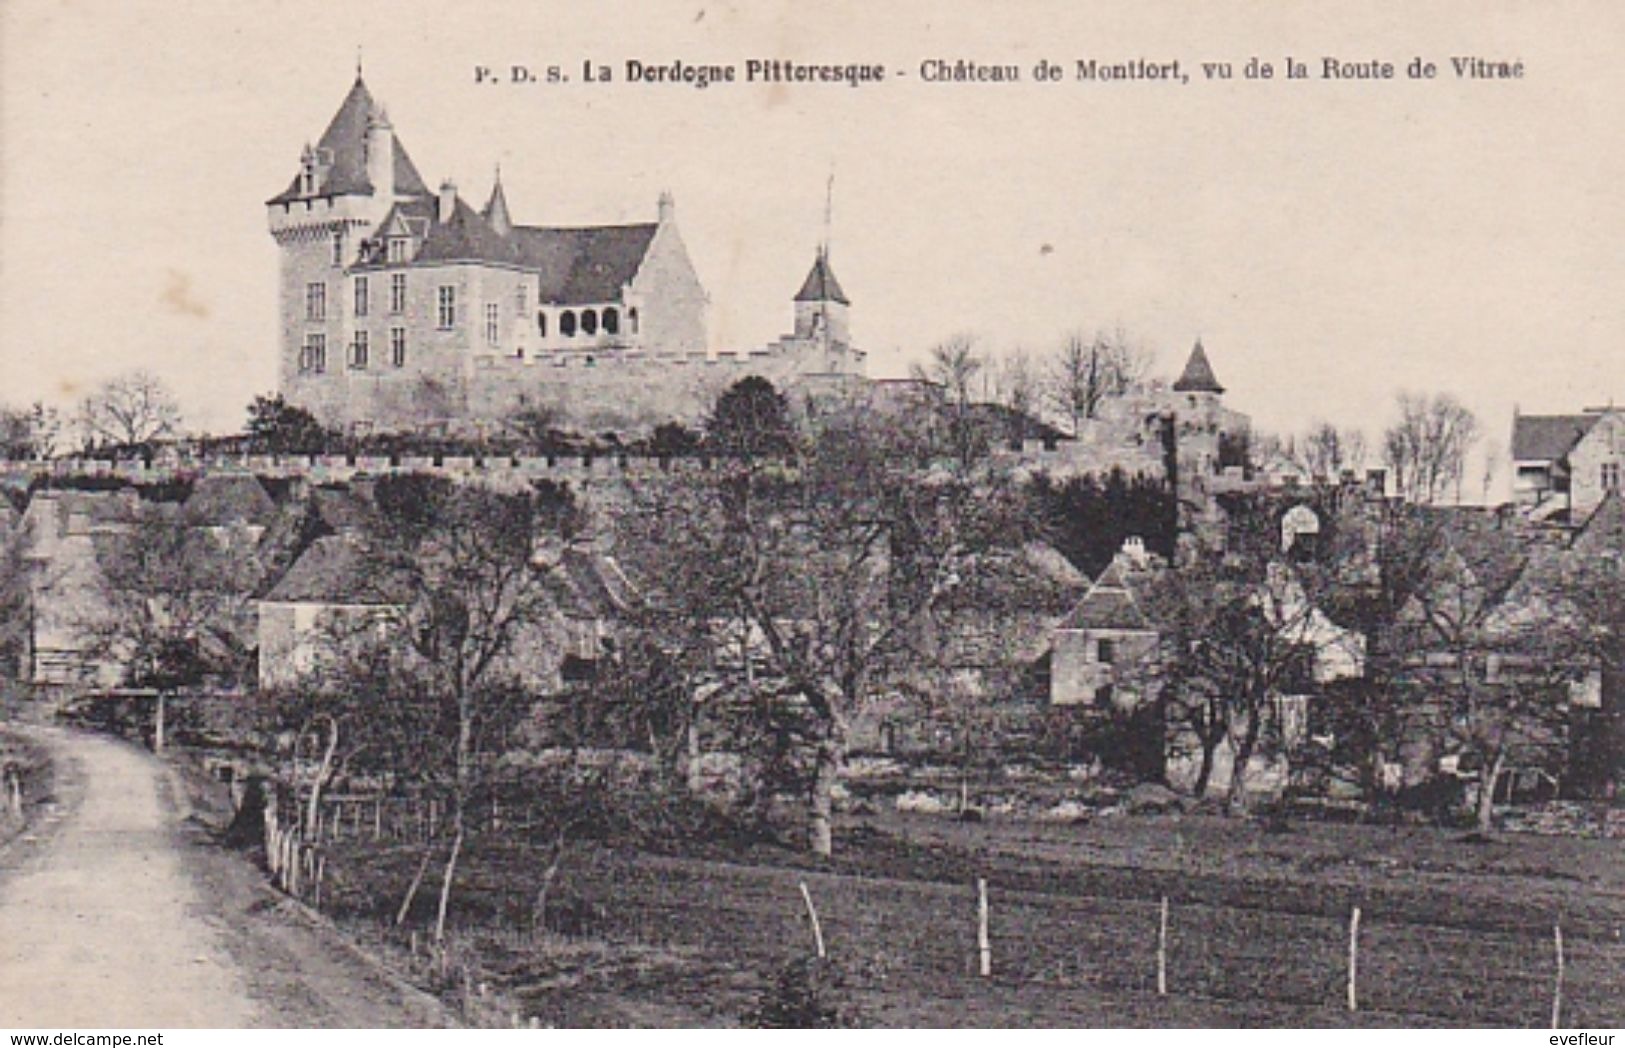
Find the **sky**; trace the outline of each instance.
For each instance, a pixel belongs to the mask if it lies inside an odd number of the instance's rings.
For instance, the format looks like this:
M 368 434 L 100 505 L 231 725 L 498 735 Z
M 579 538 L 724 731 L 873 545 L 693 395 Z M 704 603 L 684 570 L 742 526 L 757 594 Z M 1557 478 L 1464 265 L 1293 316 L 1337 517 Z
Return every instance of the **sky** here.
M 1269 432 L 1293 432 L 1323 418 L 1376 431 L 1390 418 L 1397 390 L 1451 391 L 1478 413 L 1489 437 L 1505 449 L 1512 412 L 1565 412 L 1625 397 L 1625 149 L 1620 132 L 1625 95 L 1625 5 L 1610 2 L 1332 3 L 1048 3 L 670 2 L 567 4 L 546 0 L 360 3 L 163 0 L 9 0 L 0 11 L 0 401 L 70 403 L 107 376 L 142 366 L 171 384 L 196 430 L 239 428 L 247 401 L 275 386 L 277 265 L 263 204 L 293 178 L 302 145 L 317 138 L 353 81 L 359 47 L 367 81 L 428 182 L 451 178 L 475 205 L 483 203 L 498 163 L 516 222 L 559 225 L 652 220 L 661 190 L 675 194 L 679 227 L 709 294 L 713 349 L 750 349 L 789 330 L 791 301 L 825 233 L 826 190 L 833 170 L 830 249 L 873 375 L 901 375 L 938 340 L 969 331 L 988 352 L 1049 352 L 1069 330 L 1121 329 L 1153 350 L 1171 375 L 1200 336 L 1233 404 Z M 893 75 L 878 86 L 583 84 L 581 63 L 744 62 L 751 57 L 884 65 Z M 1076 82 L 1075 61 L 1180 60 L 1190 84 Z M 924 83 L 919 66 L 929 58 L 1018 65 L 1020 84 Z M 562 66 L 567 85 L 476 83 L 474 67 Z M 1523 61 L 1521 81 L 1457 80 L 1452 55 Z M 1395 63 L 1392 81 L 1320 79 L 1323 58 Z M 1202 61 L 1231 61 L 1234 80 L 1206 82 Z M 1432 81 L 1403 76 L 1418 55 L 1442 67 Z M 1269 81 L 1243 77 L 1252 54 L 1276 67 Z M 1059 84 L 1031 79 L 1040 59 L 1063 67 Z M 1285 55 L 1306 61 L 1310 78 L 1284 80 Z

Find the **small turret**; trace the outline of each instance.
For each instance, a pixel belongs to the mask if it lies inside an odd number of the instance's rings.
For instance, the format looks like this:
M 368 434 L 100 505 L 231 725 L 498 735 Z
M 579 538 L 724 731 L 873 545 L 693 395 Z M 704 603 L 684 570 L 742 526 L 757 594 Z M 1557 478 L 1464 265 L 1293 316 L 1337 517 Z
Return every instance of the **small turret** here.
M 500 235 L 505 237 L 509 235 L 513 227 L 501 180 L 500 164 L 496 170 L 492 192 L 489 200 L 482 212 L 493 230 Z
M 1171 388 L 1176 392 L 1222 395 L 1226 390 L 1217 380 L 1200 338 L 1198 338 L 1181 374 Z
M 820 248 L 812 268 L 795 298 L 795 337 L 802 339 L 819 339 L 835 345 L 846 345 L 850 344 L 849 313 L 850 303 L 836 278 L 829 261 L 827 250 Z
M 673 196 L 669 191 L 664 191 L 659 195 L 657 209 L 658 221 L 660 225 L 667 225 L 675 221 L 675 204 Z
M 368 181 L 371 185 L 375 201 L 385 210 L 394 202 L 395 190 L 394 135 L 387 113 L 382 107 L 373 107 L 369 114 L 366 132 L 366 171 Z

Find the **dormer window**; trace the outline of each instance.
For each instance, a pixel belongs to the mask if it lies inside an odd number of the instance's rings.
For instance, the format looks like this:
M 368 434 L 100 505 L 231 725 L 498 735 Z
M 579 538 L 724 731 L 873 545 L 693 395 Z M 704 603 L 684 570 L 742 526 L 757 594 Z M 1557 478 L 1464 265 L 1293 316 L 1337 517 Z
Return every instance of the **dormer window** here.
M 300 196 L 312 196 L 316 194 L 318 182 L 318 157 L 316 151 L 307 145 L 305 150 L 301 157 L 301 169 L 299 178 Z
M 409 238 L 402 236 L 388 238 L 388 262 L 394 264 L 404 263 L 408 260 L 409 248 Z

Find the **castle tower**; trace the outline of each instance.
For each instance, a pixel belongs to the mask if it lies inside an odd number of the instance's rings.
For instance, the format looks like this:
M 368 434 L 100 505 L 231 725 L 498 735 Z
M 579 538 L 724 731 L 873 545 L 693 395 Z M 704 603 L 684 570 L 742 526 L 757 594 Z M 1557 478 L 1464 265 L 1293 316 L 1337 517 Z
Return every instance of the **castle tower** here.
M 290 401 L 311 410 L 326 422 L 344 419 L 351 377 L 346 363 L 363 347 L 358 346 L 355 304 L 362 296 L 349 279 L 350 269 L 362 260 L 364 242 L 398 203 L 430 194 L 383 112 L 359 74 L 317 143 L 302 150 L 298 171 L 284 190 L 266 202 L 268 226 L 280 252 L 279 345 L 279 388 Z
M 1218 396 L 1225 392 L 1224 387 L 1219 383 L 1211 366 L 1200 338 L 1198 338 L 1181 374 L 1172 387 L 1175 392 Z
M 850 304 L 833 272 L 826 249 L 820 248 L 813 265 L 795 299 L 795 337 L 799 339 L 816 340 L 832 348 L 844 348 L 851 344 L 849 317 Z

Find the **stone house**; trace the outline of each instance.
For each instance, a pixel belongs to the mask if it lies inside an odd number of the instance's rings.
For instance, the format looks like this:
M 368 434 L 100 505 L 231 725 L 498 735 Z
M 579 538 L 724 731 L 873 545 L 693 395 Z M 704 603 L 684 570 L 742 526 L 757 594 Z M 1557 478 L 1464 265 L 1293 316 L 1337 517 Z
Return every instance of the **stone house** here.
M 1587 518 L 1610 492 L 1625 490 L 1625 411 L 1613 406 L 1589 409 L 1574 415 L 1514 415 L 1511 445 L 1514 502 L 1539 519 L 1559 519 L 1576 525 Z

